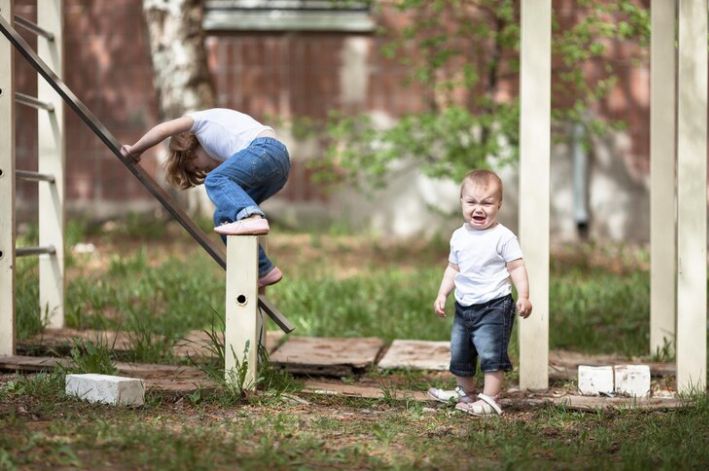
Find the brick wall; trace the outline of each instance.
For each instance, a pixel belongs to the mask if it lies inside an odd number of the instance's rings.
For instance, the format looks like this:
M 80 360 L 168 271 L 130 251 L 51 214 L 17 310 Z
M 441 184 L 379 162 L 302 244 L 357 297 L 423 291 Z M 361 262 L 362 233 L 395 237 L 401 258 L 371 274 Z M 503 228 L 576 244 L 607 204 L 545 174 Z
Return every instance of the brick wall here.
M 385 38 L 375 35 L 357 35 L 334 33 L 236 33 L 210 36 L 207 43 L 210 67 L 216 86 L 219 105 L 243 110 L 266 122 L 301 117 L 323 119 L 334 109 L 380 112 L 392 117 L 421 109 L 423 99 L 420 90 L 405 85 L 406 72 L 402 66 L 383 57 L 380 51 Z M 132 142 L 158 120 L 156 95 L 152 86 L 150 54 L 140 0 L 99 1 L 65 0 L 65 82 L 121 142 Z M 107 217 L 117 212 L 156 206 L 146 191 L 69 109 L 67 115 L 67 186 L 69 209 L 99 218 Z M 598 106 L 599 113 L 626 121 L 631 142 L 627 149 L 614 157 L 624 161 L 628 171 L 638 182 L 647 176 L 649 103 L 647 62 L 629 63 L 625 44 L 614 45 L 605 64 L 590 64 L 588 74 L 610 62 L 619 74 L 618 84 L 606 101 Z M 293 145 L 294 169 L 288 185 L 278 197 L 288 201 L 323 202 L 328 198 L 311 180 L 311 171 L 300 162 L 320 150 L 316 147 L 297 144 Z M 18 105 L 17 169 L 36 169 L 36 132 L 35 111 Z M 19 220 L 32 220 L 36 197 L 36 185 L 18 182 Z M 37 91 L 33 72 L 20 56 L 16 60 L 18 91 L 33 94 Z M 34 19 L 34 0 L 16 0 L 16 13 Z M 513 97 L 516 93 L 516 76 L 512 73 L 501 86 L 502 93 Z M 389 13 L 378 19 L 382 24 L 402 22 L 398 15 Z M 145 158 L 150 171 L 155 171 L 155 159 Z M 561 14 L 573 15 L 573 10 L 561 8 Z M 348 73 L 360 74 L 349 82 Z M 31 35 L 22 33 L 31 42 L 36 42 Z M 567 1 L 558 0 L 560 6 L 568 5 Z

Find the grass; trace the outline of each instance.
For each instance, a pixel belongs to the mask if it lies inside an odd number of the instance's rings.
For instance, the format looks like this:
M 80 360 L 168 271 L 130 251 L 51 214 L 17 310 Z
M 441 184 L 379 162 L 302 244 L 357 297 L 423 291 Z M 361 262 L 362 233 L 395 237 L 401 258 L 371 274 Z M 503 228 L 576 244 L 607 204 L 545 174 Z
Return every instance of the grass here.
M 622 469 L 705 469 L 709 461 L 709 400 L 702 394 L 679 410 L 650 412 L 634 410 L 582 413 L 555 407 L 510 409 L 501 419 L 475 420 L 443 405 L 434 406 L 404 399 L 402 390 L 424 390 L 431 384 L 432 376 L 416 371 L 369 371 L 364 376 L 381 387 L 384 397 L 378 400 L 300 395 L 305 401 L 290 398 L 300 390 L 298 381 L 278 370 L 265 367 L 259 380 L 262 391 L 253 397 L 229 389 L 199 390 L 183 395 L 149 393 L 142 408 L 126 409 L 86 404 L 64 396 L 62 373 L 0 377 L 0 469 L 64 468 L 69 469 L 354 469 L 585 468 Z M 354 336 L 448 340 L 451 317 L 440 321 L 430 309 L 446 259 L 447 241 L 396 243 L 340 234 L 278 234 L 269 235 L 269 251 L 286 273 L 285 281 L 269 289 L 269 296 L 297 327 L 297 335 Z M 68 254 L 67 319 L 70 328 L 128 330 L 138 346 L 129 360 L 151 362 L 177 362 L 169 348 L 189 330 L 219 331 L 214 319 L 224 319 L 224 278 L 222 270 L 174 227 L 154 224 L 142 235 L 138 219 L 100 232 L 88 226 L 76 225 L 71 239 L 96 244 L 96 254 Z M 586 247 L 557 251 L 551 266 L 550 347 L 588 352 L 646 356 L 648 340 L 648 273 L 645 253 L 629 248 Z M 19 258 L 17 274 L 18 335 L 25 339 L 42 328 L 36 289 L 37 262 Z M 75 370 L 110 371 L 116 358 L 109 345 L 80 344 L 72 352 Z M 222 358 L 201 366 L 220 379 Z M 434 378 L 439 387 L 453 384 L 448 374 Z M 513 340 L 512 356 L 519 355 Z
M 704 469 L 709 460 L 709 450 L 705 445 L 709 436 L 709 404 L 706 397 L 698 399 L 693 405 L 673 412 L 614 411 L 594 413 L 579 413 L 551 407 L 513 413 L 496 420 L 473 420 L 446 407 L 428 408 L 420 404 L 335 398 L 313 398 L 308 405 L 291 405 L 284 401 L 266 404 L 223 407 L 219 404 L 156 400 L 137 410 L 87 405 L 60 395 L 60 383 L 48 374 L 30 379 L 19 379 L 0 388 L 0 425 L 5 432 L 0 436 L 0 459 L 3 469 L 24 469 L 38 466 L 80 469 L 262 469 L 267 466 L 276 469 L 478 469 L 507 468 Z
M 376 336 L 386 340 L 401 339 L 447 340 L 451 316 L 442 321 L 431 314 L 432 299 L 437 291 L 446 257 L 447 243 L 441 240 L 428 243 L 386 245 L 376 240 L 316 234 L 308 236 L 286 236 L 273 242 L 277 262 L 286 268 L 286 281 L 271 288 L 268 294 L 296 326 L 299 335 L 328 336 Z M 100 271 L 86 269 L 87 261 L 80 255 L 71 255 L 74 273 L 67 286 L 67 325 L 81 329 L 121 329 L 131 332 L 140 347 L 133 361 L 169 361 L 169 347 L 189 330 L 208 329 L 213 316 L 223 317 L 224 278 L 223 271 L 173 227 L 152 223 L 137 243 L 131 242 L 127 249 L 119 242 L 130 236 L 132 241 L 141 222 L 132 217 L 125 224 L 115 226 L 109 236 Z M 642 264 L 646 256 L 642 251 L 619 250 L 623 253 L 606 253 L 594 264 L 600 248 L 586 247 L 573 255 L 557 257 L 552 265 L 550 289 L 550 347 L 593 353 L 616 353 L 631 356 L 646 356 L 649 339 L 649 273 Z M 26 338 L 41 330 L 42 322 L 37 305 L 36 263 L 20 258 L 18 265 L 18 338 Z M 154 246 L 166 238 L 175 240 L 178 245 L 166 254 L 156 253 Z M 81 231 L 74 224 L 72 239 L 81 240 Z M 623 262 L 620 268 L 614 265 L 619 259 Z M 452 299 L 447 312 L 453 313 Z

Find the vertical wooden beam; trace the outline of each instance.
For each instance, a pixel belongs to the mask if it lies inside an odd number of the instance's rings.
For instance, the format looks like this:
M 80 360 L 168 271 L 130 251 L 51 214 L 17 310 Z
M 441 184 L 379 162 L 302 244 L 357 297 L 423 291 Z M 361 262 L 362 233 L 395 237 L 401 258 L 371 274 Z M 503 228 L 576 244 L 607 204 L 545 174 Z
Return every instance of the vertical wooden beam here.
M 696 391 L 704 392 L 706 387 L 707 282 L 707 68 L 707 0 L 679 0 L 678 102 L 677 147 L 677 184 L 678 206 L 677 230 L 678 246 L 677 314 L 677 391 L 682 392 Z
M 0 301 L 0 356 L 10 356 L 15 354 L 15 258 L 14 254 L 15 246 L 15 128 L 14 103 L 13 48 L 9 41 L 0 38 Z M 13 21 L 13 0 L 0 0 L 0 15 L 7 21 Z
M 548 388 L 549 272 L 550 144 L 551 24 L 551 0 L 522 0 L 521 5 L 520 77 L 520 238 L 530 281 L 530 298 L 533 305 L 533 313 L 529 318 L 520 321 L 519 335 L 520 347 L 520 388 L 540 390 Z
M 675 186 L 676 170 L 675 146 L 676 142 L 676 49 L 675 45 L 677 0 L 652 0 L 651 7 L 651 114 L 650 127 L 651 187 L 650 191 L 651 213 L 651 299 L 650 322 L 650 354 L 662 352 L 667 346 L 671 349 L 669 353 L 674 353 L 675 344 L 677 249 L 675 220 L 676 212 Z
M 243 385 L 244 389 L 255 389 L 256 385 L 259 343 L 262 329 L 261 320 L 258 310 L 258 292 L 257 288 L 258 272 L 258 236 L 246 235 L 244 236 L 227 236 L 226 300 L 225 343 L 225 378 L 227 382 L 235 382 L 238 378 L 238 371 L 247 361 L 247 370 Z
M 54 246 L 56 251 L 55 255 L 43 255 L 39 257 L 40 308 L 48 317 L 48 328 L 60 328 L 64 326 L 64 268 L 65 184 L 64 101 L 38 73 L 38 100 L 54 105 L 54 111 L 38 110 L 38 172 L 55 176 L 54 184 L 40 182 L 38 203 L 39 211 L 39 246 Z M 54 34 L 53 42 L 38 35 L 38 55 L 54 72 L 59 78 L 63 77 L 63 0 L 38 0 L 37 17 L 37 25 Z

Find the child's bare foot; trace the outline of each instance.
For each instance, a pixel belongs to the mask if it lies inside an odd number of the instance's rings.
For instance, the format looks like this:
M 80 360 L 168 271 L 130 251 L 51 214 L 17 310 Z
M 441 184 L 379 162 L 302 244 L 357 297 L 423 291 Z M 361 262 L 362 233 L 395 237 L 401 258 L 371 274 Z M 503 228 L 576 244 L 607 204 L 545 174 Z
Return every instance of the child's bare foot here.
M 223 235 L 261 235 L 269 233 L 270 227 L 268 221 L 259 215 L 254 215 L 254 217 L 245 218 L 238 221 L 223 224 L 214 228 L 214 231 Z
M 282 279 L 283 275 L 282 271 L 277 267 L 273 267 L 267 274 L 263 276 L 258 279 L 258 286 L 259 290 L 263 289 L 267 286 L 272 285 L 278 283 Z

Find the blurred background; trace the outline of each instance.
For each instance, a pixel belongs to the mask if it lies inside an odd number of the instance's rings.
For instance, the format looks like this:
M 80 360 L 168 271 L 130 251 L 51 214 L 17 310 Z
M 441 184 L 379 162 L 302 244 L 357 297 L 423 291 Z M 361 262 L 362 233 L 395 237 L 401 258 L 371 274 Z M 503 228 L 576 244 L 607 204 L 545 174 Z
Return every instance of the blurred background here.
M 485 165 L 500 172 L 506 185 L 502 222 L 517 230 L 517 191 L 519 2 L 512 1 L 193 0 L 134 0 L 104 1 L 65 0 L 65 82 L 121 142 L 133 142 L 159 120 L 177 117 L 190 110 L 211 107 L 228 107 L 243 111 L 274 127 L 291 151 L 294 166 L 287 187 L 264 206 L 271 218 L 286 227 L 299 230 L 331 228 L 407 238 L 449 234 L 458 224 L 458 180 L 469 169 Z M 649 241 L 649 1 L 594 2 L 554 0 L 553 48 L 552 232 L 554 242 L 590 240 L 641 243 Z M 67 113 L 67 192 L 69 216 L 101 222 L 130 214 L 162 215 L 160 207 L 100 141 L 69 109 Z M 17 169 L 36 169 L 36 111 L 18 106 Z M 34 185 L 17 181 L 18 223 L 35 223 L 37 195 Z M 18 56 L 16 91 L 33 95 L 36 91 L 36 73 Z M 201 188 L 189 194 L 174 195 L 194 213 L 209 217 L 212 209 Z M 160 180 L 164 147 L 151 152 L 142 164 Z M 35 1 L 16 0 L 16 14 L 34 19 Z M 36 44 L 34 36 L 22 33 L 29 43 Z

